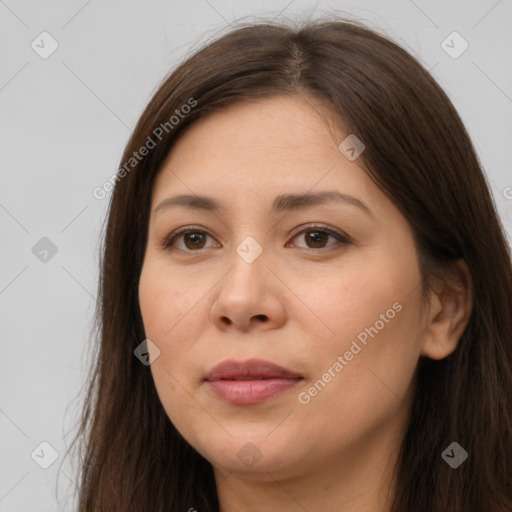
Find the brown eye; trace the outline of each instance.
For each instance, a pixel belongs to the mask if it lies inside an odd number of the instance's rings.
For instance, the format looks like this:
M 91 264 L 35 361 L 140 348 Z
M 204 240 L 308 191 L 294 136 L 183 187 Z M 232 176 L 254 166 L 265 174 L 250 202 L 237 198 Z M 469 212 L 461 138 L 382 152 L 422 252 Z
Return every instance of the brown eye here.
M 314 226 L 300 232 L 294 236 L 293 240 L 303 238 L 306 245 L 302 246 L 298 245 L 297 247 L 309 249 L 324 249 L 341 243 L 344 244 L 348 244 L 349 242 L 348 238 L 330 229 L 317 227 Z M 333 243 L 328 244 L 329 238 L 336 239 Z
M 173 250 L 174 249 L 191 252 L 203 249 L 206 247 L 206 241 L 209 235 L 203 231 L 195 229 L 188 229 L 171 235 L 167 238 L 163 245 L 165 249 Z
M 193 232 L 191 233 L 186 233 L 183 238 L 185 246 L 190 249 L 199 249 L 203 248 L 205 241 L 205 233 Z
M 315 230 L 313 231 L 307 231 L 305 235 L 305 239 L 307 244 L 312 248 L 323 248 L 325 245 L 328 239 L 331 235 L 325 232 Z
M 162 244 L 164 249 L 171 251 L 177 249 L 186 252 L 193 252 L 208 248 L 207 243 L 207 238 L 213 239 L 209 234 L 201 230 L 189 228 L 174 233 L 168 236 Z M 345 244 L 349 244 L 349 238 L 331 229 L 312 226 L 296 234 L 292 240 L 298 239 L 302 235 L 307 246 L 296 245 L 301 248 L 316 250 L 326 249 L 334 245 Z M 333 243 L 328 244 L 329 238 L 333 239 Z

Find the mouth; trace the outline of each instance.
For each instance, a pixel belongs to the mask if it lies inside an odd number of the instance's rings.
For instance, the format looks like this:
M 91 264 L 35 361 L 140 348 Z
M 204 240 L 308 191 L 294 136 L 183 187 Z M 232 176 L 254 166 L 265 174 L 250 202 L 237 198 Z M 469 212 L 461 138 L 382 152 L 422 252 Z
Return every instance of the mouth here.
M 297 373 L 267 361 L 256 359 L 243 361 L 227 360 L 212 368 L 205 378 L 206 383 L 214 394 L 223 401 L 234 404 L 254 404 L 261 403 L 295 386 L 305 379 Z

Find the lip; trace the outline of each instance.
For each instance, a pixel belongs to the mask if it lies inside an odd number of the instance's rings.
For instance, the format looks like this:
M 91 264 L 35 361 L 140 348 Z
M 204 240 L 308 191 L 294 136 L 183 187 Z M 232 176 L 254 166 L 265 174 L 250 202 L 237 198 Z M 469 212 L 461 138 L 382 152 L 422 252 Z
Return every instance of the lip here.
M 297 373 L 265 360 L 257 359 L 244 360 L 246 361 L 226 360 L 213 367 L 206 376 L 205 382 L 218 398 L 233 404 L 253 404 L 260 403 L 296 385 L 304 378 Z

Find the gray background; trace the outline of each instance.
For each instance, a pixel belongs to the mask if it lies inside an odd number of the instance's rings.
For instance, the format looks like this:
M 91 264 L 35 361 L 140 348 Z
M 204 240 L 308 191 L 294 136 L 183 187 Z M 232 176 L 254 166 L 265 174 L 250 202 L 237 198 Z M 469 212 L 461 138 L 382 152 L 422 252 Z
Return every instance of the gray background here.
M 315 18 L 331 11 L 355 17 L 383 30 L 421 60 L 448 93 L 462 117 L 475 144 L 510 239 L 512 227 L 512 175 L 510 171 L 512 131 L 511 0 L 451 1 L 402 0 L 384 1 L 255 1 L 189 0 L 181 4 L 169 1 L 28 1 L 0 0 L 1 67 L 0 72 L 0 160 L 1 164 L 0 213 L 1 230 L 0 295 L 1 318 L 0 399 L 0 512 L 73 510 L 72 494 L 76 477 L 70 461 L 62 458 L 73 433 L 81 403 L 80 392 L 89 362 L 88 353 L 98 274 L 99 237 L 109 198 L 97 201 L 91 192 L 116 171 L 131 130 L 158 82 L 183 58 L 239 18 L 258 19 L 262 17 Z M 470 44 L 467 50 L 455 59 L 440 44 L 455 30 Z M 30 46 L 34 40 L 41 52 L 51 49 L 49 36 L 38 36 L 45 30 L 60 46 L 45 60 Z M 48 442 L 60 456 L 46 470 L 38 465 L 51 462 L 52 451 L 40 442 Z M 448 38 L 452 54 L 461 51 L 462 40 Z M 58 251 L 44 253 L 46 236 Z

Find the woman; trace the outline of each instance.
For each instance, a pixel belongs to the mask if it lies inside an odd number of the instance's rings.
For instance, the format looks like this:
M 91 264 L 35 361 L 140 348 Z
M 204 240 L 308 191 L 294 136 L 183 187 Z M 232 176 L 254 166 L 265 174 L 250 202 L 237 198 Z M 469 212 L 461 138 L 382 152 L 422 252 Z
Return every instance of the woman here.
M 79 511 L 232 511 L 309 510 L 417 512 L 512 511 L 512 318 L 512 269 L 510 252 L 473 145 L 452 103 L 425 69 L 397 44 L 355 22 L 312 22 L 298 29 L 275 24 L 257 24 L 236 29 L 195 53 L 165 80 L 144 111 L 127 146 L 115 182 L 106 229 L 99 301 L 99 349 L 79 435 L 84 440 Z

